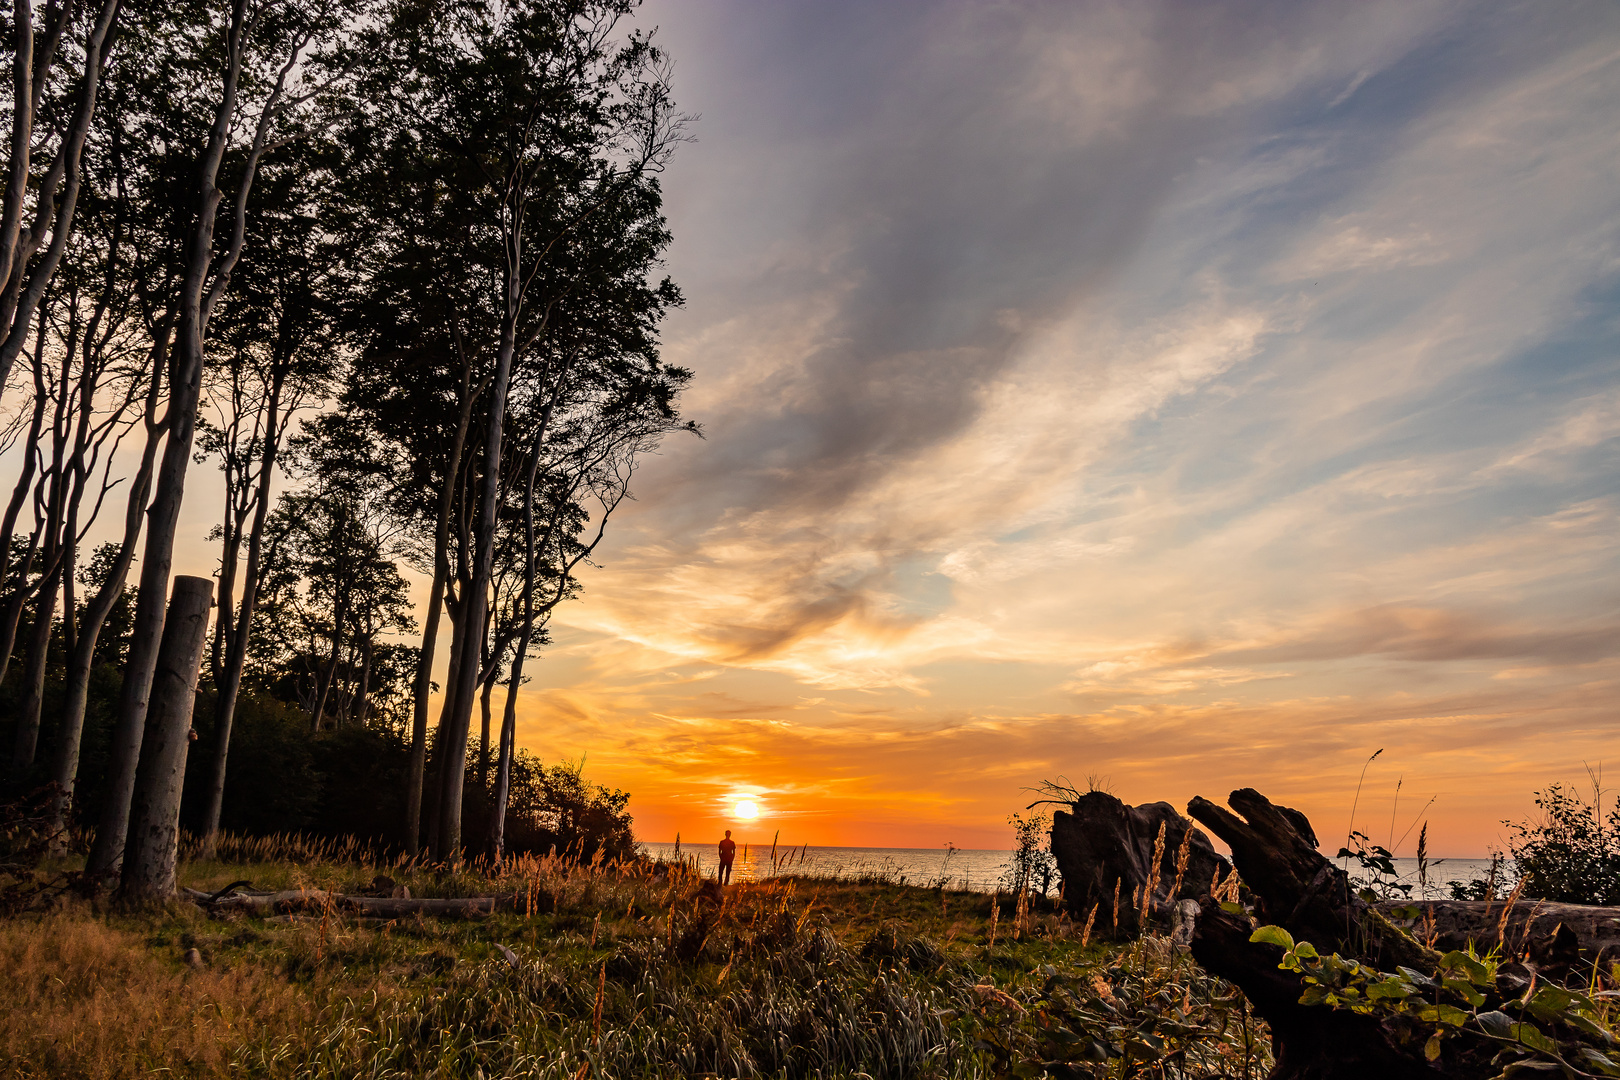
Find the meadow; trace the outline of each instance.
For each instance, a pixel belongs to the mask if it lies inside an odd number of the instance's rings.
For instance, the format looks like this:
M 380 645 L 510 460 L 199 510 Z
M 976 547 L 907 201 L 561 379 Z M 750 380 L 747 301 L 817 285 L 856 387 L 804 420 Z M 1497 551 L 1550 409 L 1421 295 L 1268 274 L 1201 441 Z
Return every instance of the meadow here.
M 246 879 L 255 889 L 354 894 L 403 885 L 416 898 L 512 894 L 536 898 L 534 915 L 505 912 L 477 918 L 360 918 L 319 900 L 305 911 L 266 918 L 183 902 L 135 911 L 64 894 L 42 911 L 0 921 L 0 1075 L 22 1078 L 185 1077 L 567 1077 L 953 1077 L 1051 1075 L 1078 1077 L 1260 1077 L 1270 1069 L 1269 1038 L 1236 990 L 1199 970 L 1182 947 L 1155 933 L 1126 945 L 1104 943 L 1048 904 L 885 879 L 839 880 L 788 876 L 716 890 L 686 863 L 642 861 L 619 864 L 533 857 L 510 860 L 504 868 L 427 866 L 371 858 L 359 846 L 227 838 L 216 859 L 184 861 L 181 883 L 206 892 Z

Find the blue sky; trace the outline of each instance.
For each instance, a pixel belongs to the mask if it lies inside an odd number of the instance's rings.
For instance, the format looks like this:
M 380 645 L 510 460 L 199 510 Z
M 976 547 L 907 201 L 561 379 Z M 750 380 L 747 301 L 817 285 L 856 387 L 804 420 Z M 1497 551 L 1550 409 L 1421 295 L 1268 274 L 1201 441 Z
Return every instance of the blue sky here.
M 1412 810 L 1433 795 L 1431 848 L 1470 855 L 1502 840 L 1501 818 L 1523 816 L 1533 789 L 1619 758 L 1620 579 L 1616 575 L 1620 384 L 1620 9 L 1609 3 L 1154 4 L 759 3 L 652 0 L 641 14 L 675 57 L 677 97 L 699 119 L 667 178 L 674 275 L 689 298 L 666 332 L 667 357 L 697 371 L 688 407 L 707 437 L 673 442 L 648 466 L 581 603 L 558 615 L 557 643 L 527 696 L 521 740 L 547 756 L 589 752 L 594 774 L 634 791 L 642 831 L 653 840 L 718 826 L 741 792 L 762 800 L 765 830 L 816 842 L 997 845 L 1025 787 L 1050 776 L 1102 777 L 1129 799 L 1185 799 L 1249 784 L 1311 812 L 1324 836 L 1344 827 L 1361 762 L 1386 746 L 1369 779 L 1386 814 L 1397 777 Z

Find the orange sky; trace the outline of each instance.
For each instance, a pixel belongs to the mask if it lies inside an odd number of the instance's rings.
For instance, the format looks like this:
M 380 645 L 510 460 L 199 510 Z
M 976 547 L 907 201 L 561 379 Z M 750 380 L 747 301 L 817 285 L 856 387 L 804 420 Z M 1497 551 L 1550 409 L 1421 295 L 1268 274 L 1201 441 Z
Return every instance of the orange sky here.
M 627 790 L 642 839 L 714 840 L 726 826 L 751 843 L 1000 847 L 1040 780 L 1095 778 L 1128 801 L 1185 801 L 1250 785 L 1309 814 L 1330 848 L 1344 836 L 1361 766 L 1376 748 L 1357 819 L 1380 841 L 1400 836 L 1429 798 L 1430 850 L 1460 857 L 1501 845 L 1537 787 L 1620 762 L 1620 586 L 1615 555 L 1620 502 L 1620 9 L 1598 3 L 1514 8 L 1405 0 L 1342 6 L 1199 4 L 896 5 L 659 1 L 644 11 L 675 58 L 682 106 L 703 117 L 667 177 L 674 275 L 690 301 L 668 324 L 666 357 L 697 372 L 685 411 L 706 429 L 647 462 L 579 601 L 557 614 L 553 646 L 522 696 L 520 742 L 550 760 L 587 756 L 587 776 Z M 195 544 L 215 517 L 204 481 L 186 508 Z M 744 828 L 726 815 L 744 793 L 764 812 Z
M 653 5 L 700 136 L 671 174 L 672 271 L 691 299 L 668 328 L 668 357 L 698 372 L 687 406 L 708 437 L 676 441 L 641 473 L 638 494 L 525 699 L 523 742 L 546 754 L 588 755 L 590 776 L 628 789 L 643 837 L 718 837 L 737 794 L 757 796 L 764 813 L 739 836 L 816 844 L 1005 846 L 1007 817 L 1043 778 L 1099 779 L 1129 801 L 1215 796 L 1247 784 L 1306 811 L 1333 845 L 1345 832 L 1360 767 L 1374 750 L 1360 820 L 1380 842 L 1402 833 L 1429 797 L 1430 850 L 1463 856 L 1501 845 L 1536 788 L 1620 758 L 1616 552 L 1620 289 L 1620 20 L 1600 6 L 1482 21 L 1464 5 L 1381 3 L 1335 13 L 1199 4 L 1196 32 L 1176 5 L 921 6 L 680 4 Z

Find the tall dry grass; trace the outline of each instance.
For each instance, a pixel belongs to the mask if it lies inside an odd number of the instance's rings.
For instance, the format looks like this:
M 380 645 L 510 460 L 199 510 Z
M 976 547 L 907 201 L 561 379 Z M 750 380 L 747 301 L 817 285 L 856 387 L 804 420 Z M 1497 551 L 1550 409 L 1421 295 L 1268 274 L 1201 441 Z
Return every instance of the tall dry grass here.
M 139 932 L 109 925 L 80 904 L 43 917 L 0 921 L 0 1076 L 22 1080 L 99 1080 L 160 1072 L 177 1078 L 224 1075 L 242 1046 L 271 1032 L 296 1027 L 314 1014 L 307 997 L 273 973 L 250 967 L 233 970 L 190 968 L 177 948 L 154 949 Z

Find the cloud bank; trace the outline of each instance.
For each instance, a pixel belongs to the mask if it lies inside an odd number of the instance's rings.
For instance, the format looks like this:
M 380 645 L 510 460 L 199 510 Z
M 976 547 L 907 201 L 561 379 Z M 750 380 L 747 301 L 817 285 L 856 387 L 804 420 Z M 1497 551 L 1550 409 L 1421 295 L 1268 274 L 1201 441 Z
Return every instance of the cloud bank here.
M 688 407 L 707 437 L 671 445 L 645 469 L 630 510 L 526 699 L 523 740 L 547 756 L 588 751 L 598 776 L 633 790 L 644 836 L 713 827 L 737 791 L 763 797 L 767 827 L 810 842 L 1001 845 L 1003 818 L 1041 778 L 1106 774 L 1125 797 L 1181 799 L 1252 783 L 1342 828 L 1361 761 L 1385 745 L 1374 782 L 1439 796 L 1431 836 L 1456 855 L 1483 850 L 1536 787 L 1617 755 L 1617 467 L 1620 452 L 1620 12 L 1608 5 L 1115 3 L 1024 5 L 668 2 L 643 11 L 676 58 L 679 95 L 703 120 L 669 180 L 673 272 L 690 301 L 667 329 L 667 357 L 699 373 Z

